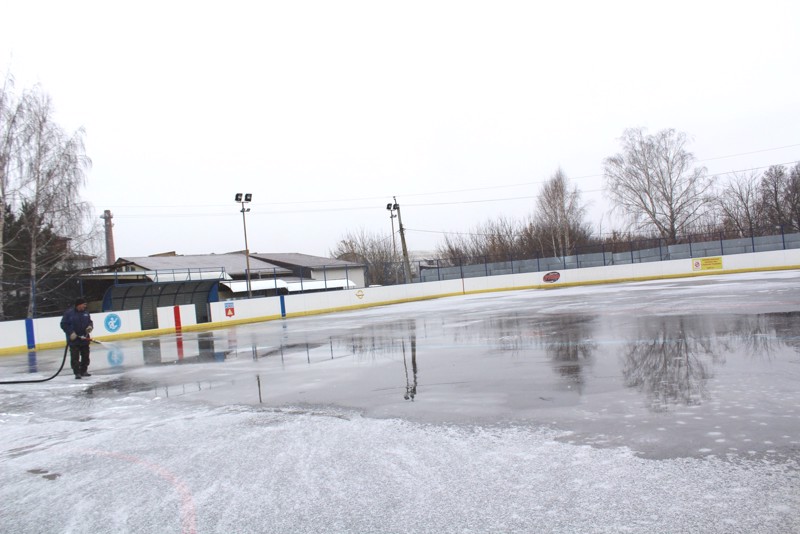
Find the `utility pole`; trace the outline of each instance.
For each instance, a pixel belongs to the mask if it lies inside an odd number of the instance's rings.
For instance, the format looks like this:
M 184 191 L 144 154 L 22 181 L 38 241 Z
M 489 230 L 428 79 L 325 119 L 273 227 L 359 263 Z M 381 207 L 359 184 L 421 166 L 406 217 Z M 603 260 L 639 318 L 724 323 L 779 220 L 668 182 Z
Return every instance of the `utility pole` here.
M 412 283 L 412 278 L 410 264 L 402 221 L 399 204 L 396 201 L 396 197 L 393 197 L 394 201 L 394 207 L 397 211 L 398 222 L 401 241 L 402 252 L 404 259 L 404 264 L 406 283 Z

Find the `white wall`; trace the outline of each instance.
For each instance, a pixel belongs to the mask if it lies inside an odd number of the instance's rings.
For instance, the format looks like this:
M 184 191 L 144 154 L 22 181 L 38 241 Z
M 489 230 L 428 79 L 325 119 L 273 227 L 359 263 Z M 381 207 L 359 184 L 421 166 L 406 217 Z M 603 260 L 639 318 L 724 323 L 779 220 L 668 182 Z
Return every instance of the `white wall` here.
M 141 332 L 140 314 L 138 310 L 125 310 L 127 311 L 96 313 L 91 315 L 94 326 L 92 337 L 99 338 Z M 61 317 L 56 317 L 35 319 L 33 323 L 34 336 L 37 349 L 48 345 L 65 343 L 66 337 L 60 327 Z M 14 349 L 18 352 L 20 347 L 27 349 L 27 338 L 25 328 L 25 321 L 0 322 L 1 331 L 7 334 L 0 341 L 0 351 L 9 352 L 5 349 Z M 11 330 L 6 332 L 10 324 Z
M 639 280 L 786 268 L 800 269 L 800 249 L 721 256 L 722 270 L 693 271 L 691 259 L 560 270 L 558 282 L 549 283 L 544 281 L 545 272 L 512 274 L 464 279 L 302 294 L 284 296 L 286 317 L 322 313 L 459 294 L 526 288 L 552 288 L 560 286 Z M 193 330 L 220 327 L 230 324 L 264 321 L 281 317 L 281 297 L 267 297 L 247 300 L 224 301 L 210 304 L 210 324 L 196 325 L 194 305 L 184 305 L 179 307 L 182 326 L 194 326 Z M 142 334 L 138 309 L 118 312 L 92 314 L 95 327 L 93 337 L 111 339 L 120 336 Z M 0 322 L 0 355 L 27 351 L 25 321 Z M 60 318 L 34 319 L 34 331 L 37 349 L 47 344 L 64 343 L 64 335 L 59 326 Z M 198 343 L 196 337 L 179 338 L 184 347 L 161 342 L 162 353 L 171 355 L 181 351 L 197 354 Z M 174 307 L 158 308 L 159 329 L 175 329 Z M 106 320 L 112 315 L 119 319 L 119 328 L 112 330 Z
M 176 328 L 175 311 L 176 306 L 169 306 L 167 307 L 159 307 L 157 310 L 157 320 L 158 328 L 163 329 L 163 328 L 172 329 Z M 186 304 L 177 306 L 182 327 L 197 325 L 196 316 L 196 309 L 194 304 Z
M 252 319 L 268 317 L 280 317 L 281 313 L 280 305 L 280 301 L 278 297 L 265 297 L 245 300 L 235 300 L 223 301 L 210 304 L 210 320 L 215 323 L 230 323 L 246 321 Z
M 27 348 L 26 320 L 18 320 L 12 321 L 0 322 L 0 347 L 4 346 L 11 347 L 22 347 Z

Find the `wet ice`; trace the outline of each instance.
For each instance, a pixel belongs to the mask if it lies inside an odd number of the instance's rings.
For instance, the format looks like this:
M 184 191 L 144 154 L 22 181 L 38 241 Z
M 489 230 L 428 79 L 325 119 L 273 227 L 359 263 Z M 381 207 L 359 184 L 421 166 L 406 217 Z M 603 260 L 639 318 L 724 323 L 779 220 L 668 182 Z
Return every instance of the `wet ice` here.
M 187 356 L 182 362 L 157 357 L 156 346 L 165 354 L 173 339 L 115 341 L 125 360 L 116 365 L 96 348 L 91 383 L 62 380 L 31 386 L 0 386 L 2 436 L 0 492 L 4 529 L 13 532 L 791 532 L 800 531 L 798 457 L 800 449 L 800 361 L 797 336 L 800 281 L 795 271 L 594 287 L 467 296 L 233 328 L 205 335 L 212 352 Z M 3 376 L 29 374 L 27 357 L 0 359 Z M 44 373 L 61 354 L 40 354 L 36 373 Z

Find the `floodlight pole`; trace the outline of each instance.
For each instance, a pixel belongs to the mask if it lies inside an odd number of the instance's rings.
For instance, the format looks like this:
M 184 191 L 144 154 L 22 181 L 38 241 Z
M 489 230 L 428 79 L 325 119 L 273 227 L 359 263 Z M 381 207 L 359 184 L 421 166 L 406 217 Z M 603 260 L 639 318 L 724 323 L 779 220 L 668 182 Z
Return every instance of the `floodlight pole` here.
M 396 255 L 397 253 L 396 248 L 396 244 L 394 226 L 394 218 L 397 217 L 396 212 L 397 208 L 396 204 L 390 203 L 387 205 L 387 209 L 390 213 L 390 217 L 392 232 L 392 261 L 395 261 Z
M 248 298 L 252 298 L 249 256 L 249 249 L 248 245 L 245 214 L 250 211 L 250 208 L 245 208 L 245 203 L 250 203 L 252 196 L 250 193 L 242 194 L 238 192 L 235 196 L 235 200 L 241 204 L 241 211 L 243 220 L 243 224 L 245 245 L 246 267 L 246 282 Z
M 392 230 L 392 237 L 393 251 L 392 249 L 393 255 L 393 260 L 396 256 L 396 241 L 394 229 L 394 224 L 393 220 L 396 215 L 390 215 L 391 226 Z

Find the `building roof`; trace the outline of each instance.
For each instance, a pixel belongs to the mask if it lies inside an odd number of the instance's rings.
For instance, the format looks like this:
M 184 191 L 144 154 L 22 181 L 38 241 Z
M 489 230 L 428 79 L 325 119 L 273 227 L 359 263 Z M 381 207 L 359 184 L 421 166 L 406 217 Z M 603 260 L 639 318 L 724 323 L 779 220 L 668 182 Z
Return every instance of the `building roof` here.
M 257 279 L 251 280 L 250 287 L 252 292 L 275 289 L 285 289 L 290 293 L 328 289 L 341 289 L 345 288 L 350 289 L 358 287 L 354 282 L 344 279 L 321 281 L 310 280 L 296 281 L 288 281 L 281 279 L 273 280 Z M 247 281 L 223 281 L 222 284 L 228 288 L 235 294 L 240 294 L 247 293 Z
M 251 258 L 255 258 L 278 265 L 289 265 L 301 267 L 315 268 L 328 267 L 363 267 L 363 264 L 354 262 L 299 253 L 251 253 Z
M 131 263 L 146 271 L 168 271 L 172 270 L 185 272 L 189 270 L 194 271 L 224 272 L 232 276 L 245 274 L 247 267 L 247 261 L 244 253 L 228 253 L 224 254 L 188 255 L 161 255 L 141 257 L 122 257 L 118 259 L 115 265 Z M 249 264 L 251 273 L 255 271 L 268 271 L 277 275 L 292 274 L 288 269 L 268 262 L 258 258 L 251 254 Z

